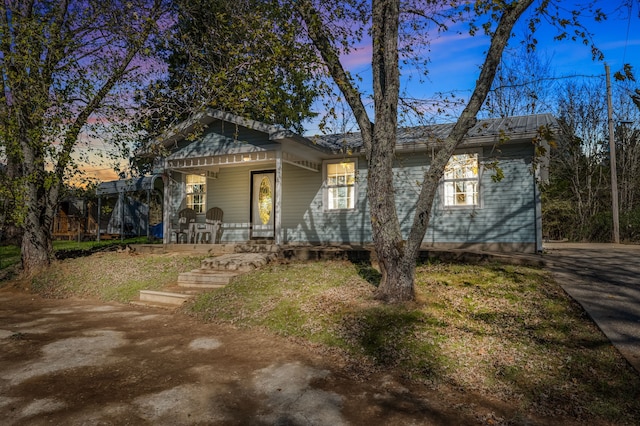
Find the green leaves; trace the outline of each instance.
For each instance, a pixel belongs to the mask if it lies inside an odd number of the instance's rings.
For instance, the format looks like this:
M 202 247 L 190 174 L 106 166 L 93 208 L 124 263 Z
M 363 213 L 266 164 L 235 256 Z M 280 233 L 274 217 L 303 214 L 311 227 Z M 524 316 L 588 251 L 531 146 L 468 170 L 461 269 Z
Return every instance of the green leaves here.
M 636 80 L 633 71 L 633 67 L 629 64 L 624 64 L 623 69 L 614 73 L 614 79 L 617 81 L 630 81 L 635 82 Z
M 168 0 L 132 0 L 128 1 L 74 0 L 56 2 L 47 0 L 17 0 L 0 4 L 0 74 L 3 79 L 3 94 L 0 105 L 0 154 L 6 158 L 8 180 L 0 183 L 1 196 L 8 196 L 9 218 L 24 231 L 23 248 L 25 272 L 37 263 L 50 260 L 50 230 L 62 183 L 76 173 L 79 156 L 76 152 L 84 141 L 100 141 L 109 146 L 111 137 L 116 134 L 114 146 L 126 147 L 125 136 L 110 132 L 127 128 L 110 124 L 128 122 L 127 112 L 133 106 L 128 94 L 143 83 L 142 62 L 154 50 L 148 39 L 160 28 L 156 24 L 165 13 Z
M 277 3 L 249 0 L 230 2 L 223 0 L 207 0 L 187 1 L 176 2 L 177 21 L 171 30 L 171 35 L 162 47 L 169 66 L 169 78 L 157 82 L 152 92 L 145 95 L 146 113 L 153 116 L 146 129 L 153 136 L 193 113 L 207 107 L 229 111 L 268 123 L 276 124 L 303 133 L 302 121 L 315 115 L 309 110 L 317 94 L 314 52 L 300 41 L 300 28 L 291 16 L 291 8 L 286 8 Z

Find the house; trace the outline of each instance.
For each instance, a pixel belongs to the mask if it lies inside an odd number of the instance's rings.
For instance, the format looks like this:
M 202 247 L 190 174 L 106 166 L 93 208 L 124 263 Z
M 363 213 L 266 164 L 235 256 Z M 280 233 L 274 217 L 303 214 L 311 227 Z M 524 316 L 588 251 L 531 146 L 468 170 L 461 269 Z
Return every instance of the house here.
M 304 137 L 280 128 L 215 110 L 208 110 L 183 123 L 169 135 L 154 142 L 162 145 L 168 154 L 163 158 L 162 171 L 165 180 L 164 243 L 176 242 L 179 212 L 186 208 L 195 210 L 195 223 L 204 223 L 206 212 L 214 206 L 222 210 L 224 216 L 217 242 L 228 243 L 267 239 L 279 245 L 318 244 L 341 244 L 364 245 L 372 242 L 368 203 L 366 197 L 367 169 L 359 133 Z M 451 159 L 437 195 L 430 224 L 424 239 L 424 247 L 479 249 L 497 251 L 535 252 L 542 250 L 541 202 L 538 183 L 545 173 L 533 165 L 544 163 L 545 156 L 536 157 L 534 140 L 542 127 L 555 127 L 556 122 L 550 114 L 482 120 L 469 131 L 462 146 Z M 453 124 L 398 129 L 394 177 L 397 209 L 404 233 L 408 233 L 422 176 L 439 144 Z M 488 165 L 497 161 L 505 178 L 495 183 Z

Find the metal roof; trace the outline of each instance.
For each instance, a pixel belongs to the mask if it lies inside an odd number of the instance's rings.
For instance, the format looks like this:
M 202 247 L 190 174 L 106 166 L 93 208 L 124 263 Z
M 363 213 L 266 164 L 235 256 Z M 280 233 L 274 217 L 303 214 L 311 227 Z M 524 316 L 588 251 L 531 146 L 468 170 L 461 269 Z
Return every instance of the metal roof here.
M 255 145 L 257 141 L 261 140 L 262 149 L 268 148 L 269 143 L 279 143 L 286 139 L 327 154 L 338 153 L 348 150 L 354 153 L 360 152 L 363 146 L 360 132 L 312 136 L 301 136 L 274 125 L 269 125 L 253 120 L 243 118 L 230 113 L 208 109 L 181 124 L 170 136 L 166 136 L 160 141 L 167 146 L 185 137 L 195 129 L 196 123 L 211 129 L 193 142 L 173 152 L 168 158 L 173 159 L 181 159 L 205 156 L 211 156 L 244 152 L 254 150 L 247 145 Z M 551 114 L 531 115 L 480 120 L 469 130 L 462 146 L 474 146 L 494 144 L 503 136 L 512 141 L 520 141 L 535 137 L 541 126 L 557 127 L 557 122 Z M 453 128 L 454 123 L 440 124 L 399 128 L 397 134 L 397 150 L 423 149 L 435 147 L 448 136 Z M 231 123 L 231 126 L 224 126 L 224 123 Z M 243 145 L 240 141 L 249 143 Z
M 534 137 L 542 126 L 557 127 L 557 122 L 551 114 L 532 115 L 511 117 L 480 120 L 470 129 L 464 141 L 464 145 L 469 145 L 495 142 L 502 134 L 513 140 Z M 453 128 L 454 123 L 399 128 L 397 134 L 397 144 L 400 149 L 404 146 L 419 144 L 427 146 L 433 146 L 447 138 Z M 358 151 L 363 145 L 360 132 L 316 136 L 310 138 L 320 145 L 332 151 L 348 149 Z
M 149 190 L 154 188 L 155 179 L 161 178 L 161 175 L 153 175 L 134 178 L 124 179 L 100 183 L 96 189 L 96 195 L 100 196 L 103 195 L 113 195 L 121 193 L 141 191 Z

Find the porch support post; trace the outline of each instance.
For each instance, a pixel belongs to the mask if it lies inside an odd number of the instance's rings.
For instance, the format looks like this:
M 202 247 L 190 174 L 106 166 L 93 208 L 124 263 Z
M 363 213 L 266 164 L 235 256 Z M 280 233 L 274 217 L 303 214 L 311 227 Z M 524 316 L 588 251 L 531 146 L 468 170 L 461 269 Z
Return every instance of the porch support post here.
M 100 228 L 101 218 L 101 205 L 102 197 L 98 195 L 97 206 L 97 232 L 96 241 L 99 242 L 100 240 Z
M 276 164 L 275 183 L 276 187 L 275 196 L 275 245 L 281 245 L 283 240 L 281 235 L 282 231 L 281 225 L 282 211 L 282 176 L 283 166 L 282 151 L 280 147 L 276 151 Z
M 163 192 L 163 215 L 162 219 L 163 227 L 163 244 L 169 244 L 171 236 L 170 233 L 171 222 L 170 201 L 170 182 L 169 173 L 167 170 L 162 176 L 163 181 L 164 185 Z
M 120 240 L 123 241 L 124 239 L 124 224 L 125 212 L 125 208 L 124 204 L 125 200 L 124 189 L 123 191 L 119 193 L 120 205 L 120 210 L 119 214 L 120 218 Z
M 146 232 L 147 242 L 151 241 L 150 240 L 150 214 L 151 208 L 150 210 L 151 192 L 151 186 L 153 183 L 153 179 L 152 179 L 150 184 L 150 188 L 147 189 L 147 215 Z

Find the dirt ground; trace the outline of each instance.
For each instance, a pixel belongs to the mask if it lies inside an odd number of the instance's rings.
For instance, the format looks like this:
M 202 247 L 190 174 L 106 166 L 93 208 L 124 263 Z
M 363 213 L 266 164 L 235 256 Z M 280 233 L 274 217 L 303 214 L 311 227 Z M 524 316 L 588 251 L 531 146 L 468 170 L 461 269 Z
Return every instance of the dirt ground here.
M 56 424 L 74 425 L 149 424 L 176 425 L 201 424 L 224 425 L 359 425 L 494 424 L 514 421 L 515 409 L 478 395 L 465 395 L 442 386 L 436 389 L 403 381 L 397 372 L 354 377 L 342 358 L 327 355 L 313 348 L 268 334 L 202 323 L 180 313 L 157 308 L 73 299 L 53 300 L 10 289 L 0 290 L 0 421 L 4 425 L 33 425 Z M 553 419 L 520 419 L 515 423 L 536 424 L 554 423 Z

